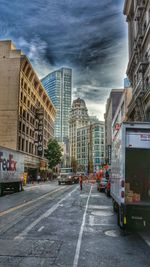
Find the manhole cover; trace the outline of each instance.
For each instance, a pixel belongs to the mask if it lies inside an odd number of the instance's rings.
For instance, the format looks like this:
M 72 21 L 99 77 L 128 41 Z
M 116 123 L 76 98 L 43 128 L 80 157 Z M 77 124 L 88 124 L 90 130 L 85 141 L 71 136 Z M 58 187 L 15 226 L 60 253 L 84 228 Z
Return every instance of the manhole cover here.
M 120 232 L 119 232 L 116 230 L 109 230 L 105 232 L 105 235 L 112 237 L 116 237 L 120 236 Z
M 90 214 L 97 216 L 113 216 L 113 212 L 112 212 L 108 210 L 102 210 L 98 211 L 94 211 Z

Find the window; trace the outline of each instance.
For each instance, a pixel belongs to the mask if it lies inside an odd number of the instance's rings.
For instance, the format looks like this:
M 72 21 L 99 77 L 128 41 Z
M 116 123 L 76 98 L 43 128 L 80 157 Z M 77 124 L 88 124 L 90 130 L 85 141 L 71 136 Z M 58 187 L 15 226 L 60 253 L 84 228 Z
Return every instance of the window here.
M 24 151 L 24 141 L 26 140 L 22 139 L 22 145 L 21 150 Z
M 26 112 L 27 111 L 23 110 L 23 118 L 26 118 Z
M 19 129 L 21 132 L 21 128 L 22 124 L 23 123 L 19 122 Z
M 28 152 L 28 141 L 26 141 L 26 152 Z
M 22 107 L 20 107 L 20 116 L 22 116 Z
M 27 121 L 29 121 L 29 113 L 27 113 Z
M 26 104 L 26 96 L 24 96 L 24 104 Z
M 21 85 L 23 88 L 23 77 L 21 80 Z
M 28 84 L 24 83 L 24 89 L 27 90 L 27 85 Z
M 22 101 L 23 98 L 23 94 L 22 91 L 20 97 Z
M 23 133 L 25 133 L 25 125 L 24 123 L 22 129 Z

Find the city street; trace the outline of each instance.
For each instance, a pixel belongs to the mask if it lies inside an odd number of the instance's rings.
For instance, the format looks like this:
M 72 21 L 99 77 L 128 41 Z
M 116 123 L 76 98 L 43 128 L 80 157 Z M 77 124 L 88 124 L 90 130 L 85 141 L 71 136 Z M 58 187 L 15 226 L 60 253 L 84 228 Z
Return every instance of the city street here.
M 57 181 L 32 185 L 27 185 L 23 192 L 7 195 L 0 199 L 0 267 L 36 267 L 40 266 L 47 267 L 104 267 L 132 267 L 133 265 L 137 267 L 150 267 L 150 259 L 149 255 L 150 251 L 149 243 L 144 240 L 140 233 L 123 232 L 118 227 L 116 221 L 116 216 L 113 211 L 111 198 L 107 198 L 104 193 L 97 192 L 96 184 L 87 183 L 83 184 L 83 190 L 79 191 L 79 185 L 64 185 L 58 186 Z M 147 237 L 150 233 L 143 233 Z

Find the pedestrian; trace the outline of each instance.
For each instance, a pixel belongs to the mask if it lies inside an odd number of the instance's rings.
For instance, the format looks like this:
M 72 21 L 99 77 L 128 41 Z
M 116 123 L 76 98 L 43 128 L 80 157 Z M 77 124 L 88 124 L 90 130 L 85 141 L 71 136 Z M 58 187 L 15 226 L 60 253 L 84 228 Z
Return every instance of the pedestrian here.
M 31 176 L 29 174 L 28 177 L 27 181 L 30 185 L 31 181 Z
M 79 178 L 80 190 L 82 190 L 82 188 L 83 178 L 81 174 L 80 174 Z
M 38 174 L 37 179 L 38 185 L 41 179 L 40 175 Z

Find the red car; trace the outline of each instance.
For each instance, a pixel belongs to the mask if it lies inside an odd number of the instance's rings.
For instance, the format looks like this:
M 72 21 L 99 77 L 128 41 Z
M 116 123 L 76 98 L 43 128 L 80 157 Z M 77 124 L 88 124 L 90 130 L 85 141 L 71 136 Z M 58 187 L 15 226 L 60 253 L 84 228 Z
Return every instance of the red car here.
M 100 181 L 100 183 L 98 183 L 98 188 L 97 186 L 98 191 L 102 192 L 103 191 L 104 193 L 107 185 L 107 181 L 108 182 L 106 178 L 102 178 Z

